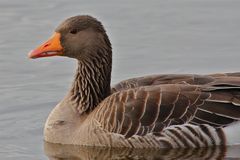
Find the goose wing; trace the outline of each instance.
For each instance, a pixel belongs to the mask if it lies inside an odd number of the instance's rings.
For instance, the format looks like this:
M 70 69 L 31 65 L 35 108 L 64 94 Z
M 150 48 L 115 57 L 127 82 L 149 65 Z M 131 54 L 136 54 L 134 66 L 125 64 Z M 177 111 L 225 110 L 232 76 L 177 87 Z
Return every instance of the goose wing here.
M 219 84 L 240 85 L 240 72 L 235 72 L 237 73 L 230 73 L 216 74 L 206 75 L 186 74 L 169 74 L 165 75 L 163 74 L 157 75 L 153 75 L 141 77 L 133 78 L 121 81 L 112 87 L 112 93 L 128 89 L 133 88 L 144 86 L 151 86 L 165 84 L 180 84 L 201 85 L 205 85 L 209 84 L 210 85 Z M 231 79 L 235 79 L 234 78 L 238 80 L 236 81 L 232 84 Z
M 140 87 L 136 88 L 128 89 L 116 92 L 104 100 L 96 109 L 94 113 L 94 119 L 98 121 L 104 129 L 110 132 L 118 133 L 123 135 L 127 138 L 136 135 L 144 136 L 148 133 L 159 134 L 165 127 L 187 123 L 200 124 L 208 124 L 219 127 L 225 126 L 235 121 L 240 120 L 240 85 L 236 85 L 240 80 L 233 79 L 223 80 L 221 81 L 214 81 L 214 85 L 200 85 L 178 84 L 166 84 Z M 225 85 L 231 82 L 232 85 Z

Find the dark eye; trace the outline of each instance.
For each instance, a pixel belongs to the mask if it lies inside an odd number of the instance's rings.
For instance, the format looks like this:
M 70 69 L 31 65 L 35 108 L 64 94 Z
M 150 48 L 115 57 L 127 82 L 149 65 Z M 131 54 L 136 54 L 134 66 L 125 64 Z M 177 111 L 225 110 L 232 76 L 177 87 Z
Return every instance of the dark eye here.
M 71 34 L 75 34 L 79 31 L 77 29 L 73 29 L 70 31 Z

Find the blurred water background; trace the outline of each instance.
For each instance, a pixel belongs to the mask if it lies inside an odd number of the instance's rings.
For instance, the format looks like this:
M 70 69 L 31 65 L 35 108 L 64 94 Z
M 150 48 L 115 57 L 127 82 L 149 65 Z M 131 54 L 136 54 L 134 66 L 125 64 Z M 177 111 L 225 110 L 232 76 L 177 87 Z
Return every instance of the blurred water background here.
M 56 104 L 62 99 L 69 87 L 75 70 L 75 60 L 59 57 L 34 60 L 27 59 L 27 53 L 49 37 L 59 23 L 67 17 L 82 14 L 89 14 L 99 19 L 105 26 L 113 46 L 113 67 L 112 82 L 115 83 L 121 80 L 137 76 L 159 73 L 194 73 L 203 74 L 207 73 L 240 71 L 240 8 L 240 0 L 172 0 L 168 1 L 162 0 L 123 0 L 119 1 L 103 0 L 91 0 L 87 1 L 79 0 L 10 0 L 0 0 L 0 158 L 6 160 L 20 160 L 33 159 L 38 160 L 47 159 L 44 153 L 42 132 L 44 123 L 49 113 Z M 240 158 L 237 154 L 240 149 L 235 148 L 232 152 L 228 151 L 227 158 Z

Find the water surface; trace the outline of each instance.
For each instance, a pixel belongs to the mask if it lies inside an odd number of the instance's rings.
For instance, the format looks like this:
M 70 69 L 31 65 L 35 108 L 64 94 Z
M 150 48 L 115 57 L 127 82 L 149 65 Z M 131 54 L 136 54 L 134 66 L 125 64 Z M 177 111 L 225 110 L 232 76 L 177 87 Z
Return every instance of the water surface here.
M 45 120 L 52 109 L 64 96 L 70 85 L 74 71 L 76 62 L 71 59 L 61 57 L 32 60 L 27 60 L 27 53 L 49 37 L 60 22 L 67 17 L 80 14 L 91 14 L 103 22 L 113 45 L 113 70 L 112 83 L 128 78 L 143 75 L 159 73 L 198 73 L 229 72 L 240 71 L 240 53 L 240 0 L 173 0 L 169 1 L 161 0 L 123 0 L 119 1 L 101 0 L 92 0 L 88 1 L 78 0 L 23 0 L 0 0 L 0 129 L 0 158 L 8 160 L 47 159 L 44 153 L 43 135 L 42 131 Z M 234 149 L 231 153 L 238 153 Z

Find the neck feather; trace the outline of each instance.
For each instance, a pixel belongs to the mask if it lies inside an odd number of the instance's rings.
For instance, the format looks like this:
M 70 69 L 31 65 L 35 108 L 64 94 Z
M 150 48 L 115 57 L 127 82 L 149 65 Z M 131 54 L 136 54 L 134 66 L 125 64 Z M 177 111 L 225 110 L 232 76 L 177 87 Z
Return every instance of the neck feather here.
M 110 94 L 111 69 L 112 61 L 111 48 L 110 50 L 100 49 L 94 55 L 96 56 L 91 56 L 91 58 L 84 58 L 84 60 L 78 60 L 78 66 L 75 77 L 72 87 L 70 91 L 70 102 L 71 100 L 73 106 L 77 109 L 80 114 L 87 113 L 91 112 L 98 104 Z

